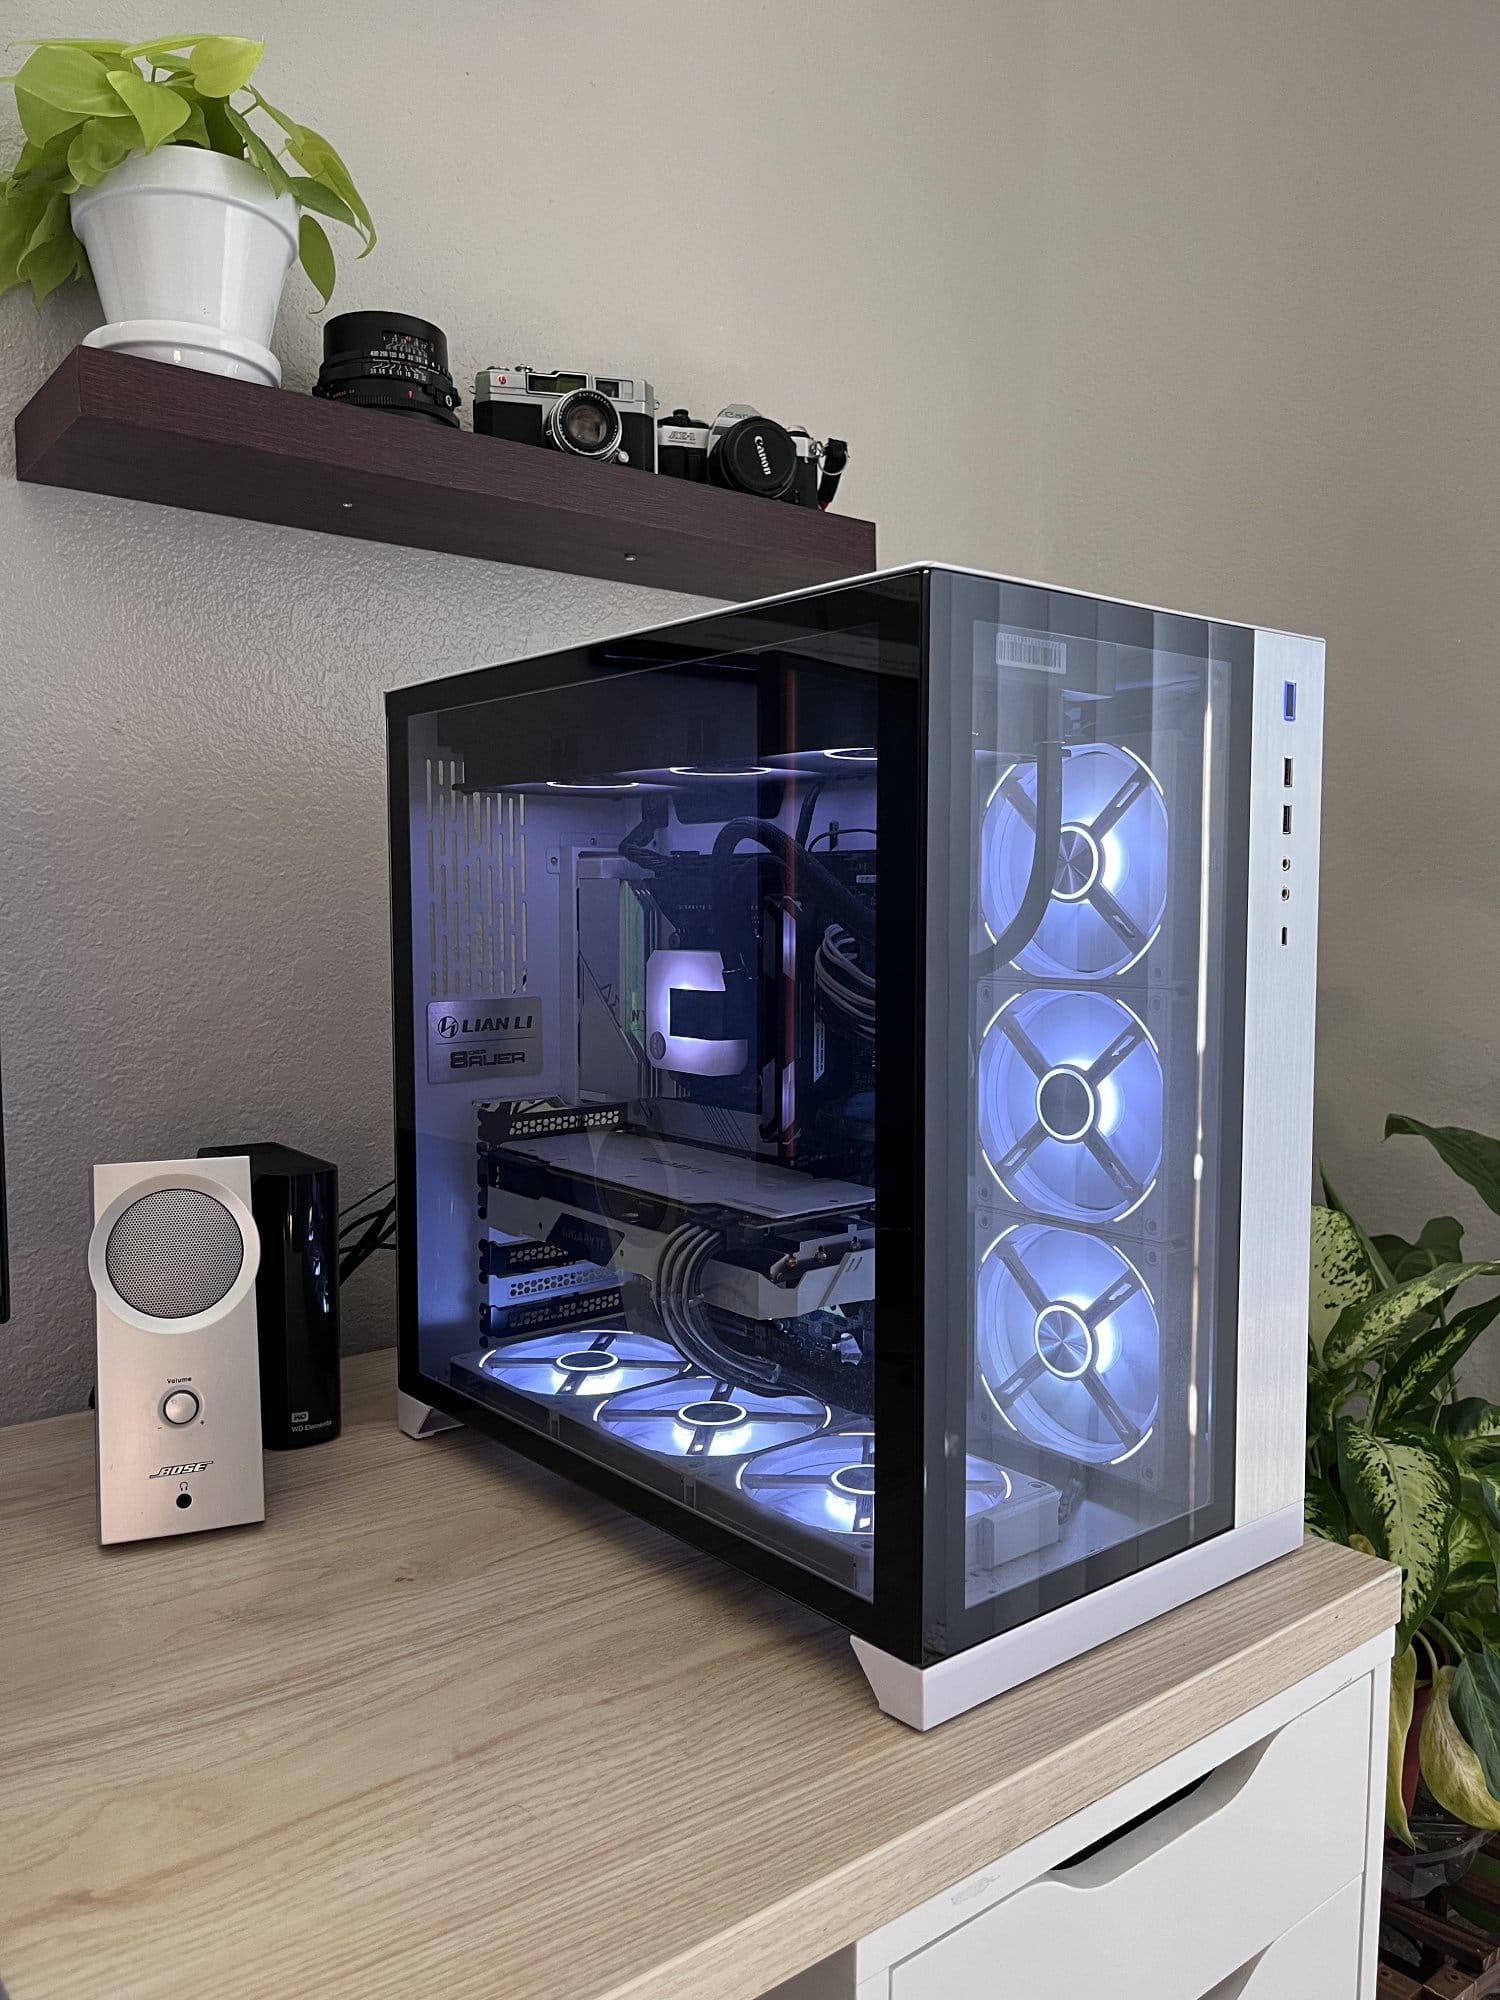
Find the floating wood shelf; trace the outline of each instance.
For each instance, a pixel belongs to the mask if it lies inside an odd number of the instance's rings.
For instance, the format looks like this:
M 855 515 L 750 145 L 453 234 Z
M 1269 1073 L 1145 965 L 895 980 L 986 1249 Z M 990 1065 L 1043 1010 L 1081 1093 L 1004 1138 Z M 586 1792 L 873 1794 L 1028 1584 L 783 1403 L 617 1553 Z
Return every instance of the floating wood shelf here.
M 297 394 L 238 383 L 162 363 L 79 347 L 63 362 L 15 420 L 18 479 L 370 540 L 728 599 L 749 599 L 874 569 L 875 529 L 871 522 L 777 503 Z

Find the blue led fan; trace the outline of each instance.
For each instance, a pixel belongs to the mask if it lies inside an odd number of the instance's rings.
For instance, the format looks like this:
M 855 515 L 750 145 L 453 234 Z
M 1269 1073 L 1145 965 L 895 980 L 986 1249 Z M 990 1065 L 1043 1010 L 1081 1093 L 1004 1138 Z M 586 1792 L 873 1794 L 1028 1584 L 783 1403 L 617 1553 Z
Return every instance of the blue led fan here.
M 668 1459 L 737 1458 L 769 1446 L 809 1436 L 823 1429 L 831 1416 L 826 1406 L 814 1397 L 798 1394 L 774 1395 L 691 1371 L 654 1386 L 631 1389 L 611 1396 L 595 1408 L 595 1421 L 611 1435 L 632 1446 Z
M 743 1494 L 770 1511 L 809 1527 L 834 1534 L 866 1537 L 874 1534 L 874 1434 L 867 1431 L 833 1431 L 760 1453 L 742 1465 L 736 1478 Z M 970 1519 L 1001 1507 L 1012 1494 L 1012 1478 L 1001 1468 L 972 1455 L 967 1458 L 966 1514 Z
M 1162 1152 L 1163 1076 L 1156 1048 L 1142 1022 L 1125 1005 L 1099 992 L 1034 990 L 1011 999 L 987 1028 L 979 1056 L 978 1118 L 981 1147 L 995 1178 L 1010 1197 L 1026 1207 L 1078 1221 L 1118 1220 L 1138 1206 L 1154 1184 Z
M 1072 749 L 1063 760 L 1060 852 L 1053 893 L 1034 936 L 1020 950 L 1012 963 L 1034 976 L 1048 978 L 1101 978 L 1122 973 L 1143 955 L 1159 931 L 1167 895 L 1167 816 L 1160 788 L 1151 771 L 1130 750 L 1096 743 Z M 1016 763 L 1006 771 L 988 802 L 981 831 L 980 907 L 991 938 L 1001 936 L 1019 911 L 1030 875 L 1035 848 L 1036 765 Z
M 1003 1234 L 984 1255 L 977 1286 L 979 1367 L 986 1391 L 1002 1418 L 1031 1442 L 1086 1464 L 1122 1463 L 1146 1442 L 1156 1418 L 1160 1380 L 1160 1331 L 1152 1298 L 1140 1274 L 1120 1252 L 1100 1237 L 1025 1223 Z
M 588 1401 L 680 1373 L 686 1365 L 682 1355 L 667 1342 L 620 1327 L 565 1329 L 500 1345 L 487 1351 L 479 1364 L 487 1376 L 522 1394 L 543 1401 L 557 1403 Z

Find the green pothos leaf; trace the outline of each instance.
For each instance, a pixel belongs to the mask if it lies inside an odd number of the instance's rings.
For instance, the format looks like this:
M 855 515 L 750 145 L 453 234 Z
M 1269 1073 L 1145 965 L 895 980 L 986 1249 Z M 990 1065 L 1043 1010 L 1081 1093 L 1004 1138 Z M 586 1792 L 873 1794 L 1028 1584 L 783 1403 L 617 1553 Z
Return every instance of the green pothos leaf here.
M 299 252 L 301 264 L 325 305 L 329 302 L 335 285 L 335 258 L 326 234 L 314 217 L 305 213 L 299 217 Z
M 1379 1289 L 1379 1282 L 1363 1247 L 1359 1231 L 1348 1216 L 1332 1208 L 1314 1206 L 1312 1210 L 1309 1321 L 1310 1338 L 1314 1354 L 1321 1360 L 1328 1336 L 1344 1309 L 1368 1298 Z
M 1403 1569 L 1402 1612 L 1397 1645 L 1406 1645 L 1431 1609 L 1448 1574 L 1448 1533 L 1459 1504 L 1458 1475 L 1447 1452 L 1427 1432 L 1395 1426 L 1378 1435 L 1346 1416 L 1337 1425 L 1340 1484 L 1354 1522 L 1381 1554 Z
M 1500 1295 L 1463 1309 L 1445 1324 L 1436 1324 L 1420 1332 L 1383 1373 L 1381 1404 L 1383 1417 L 1400 1418 L 1431 1398 L 1467 1350 L 1500 1314 Z
M 1480 1759 L 1457 1722 L 1451 1704 L 1457 1670 L 1451 1667 L 1440 1668 L 1420 1734 L 1421 1775 L 1432 1796 L 1450 1813 L 1472 1827 L 1500 1831 L 1500 1803 L 1489 1788 Z
M 1394 1660 L 1391 1668 L 1388 1725 L 1385 1816 L 1388 1827 L 1409 1847 L 1414 1846 L 1403 1797 L 1403 1779 L 1406 1748 L 1413 1717 L 1417 1663 L 1414 1649 L 1409 1645 Z
M 165 84 L 145 81 L 131 68 L 110 74 L 110 84 L 132 116 L 144 142 L 144 150 L 149 152 L 167 141 L 186 124 L 191 107 L 178 92 Z
M 1341 1543 L 1347 1540 L 1348 1522 L 1344 1508 L 1331 1483 L 1326 1479 L 1310 1474 L 1306 1483 L 1304 1515 L 1307 1529 L 1322 1538 Z
M 1474 1277 L 1500 1275 L 1500 1263 L 1487 1261 L 1440 1265 L 1429 1272 L 1343 1309 L 1326 1340 L 1323 1359 L 1329 1371 L 1357 1366 L 1383 1352 L 1420 1325 L 1425 1314 L 1457 1288 Z

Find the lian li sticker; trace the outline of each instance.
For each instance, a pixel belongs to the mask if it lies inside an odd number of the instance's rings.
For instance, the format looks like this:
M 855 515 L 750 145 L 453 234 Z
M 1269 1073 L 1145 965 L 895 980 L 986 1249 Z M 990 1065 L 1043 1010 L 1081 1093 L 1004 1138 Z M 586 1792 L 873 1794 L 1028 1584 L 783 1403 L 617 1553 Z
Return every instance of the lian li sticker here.
M 540 1074 L 543 1062 L 542 1009 L 535 999 L 495 996 L 429 1002 L 427 1012 L 427 1075 L 430 1083 L 492 1081 Z

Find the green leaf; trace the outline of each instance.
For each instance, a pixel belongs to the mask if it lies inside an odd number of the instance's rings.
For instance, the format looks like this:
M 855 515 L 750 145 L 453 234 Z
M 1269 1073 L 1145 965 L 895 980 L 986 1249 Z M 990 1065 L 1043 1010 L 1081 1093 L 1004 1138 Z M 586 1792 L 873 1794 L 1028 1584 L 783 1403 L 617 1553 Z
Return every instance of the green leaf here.
M 1483 1397 L 1468 1397 L 1443 1407 L 1437 1417 L 1437 1432 L 1449 1439 L 1456 1455 L 1466 1464 L 1478 1466 L 1500 1463 L 1500 1408 Z
M 183 97 L 187 115 L 177 133 L 175 144 L 193 144 L 205 149 L 211 149 L 211 142 L 203 103 L 191 97 Z
M 1310 1444 L 1331 1442 L 1335 1418 L 1339 1409 L 1353 1393 L 1356 1382 L 1352 1373 L 1329 1375 L 1313 1368 L 1309 1375 L 1306 1425 Z
M 288 178 L 290 190 L 302 209 L 312 209 L 324 216 L 357 230 L 359 225 L 354 213 L 342 199 L 309 177 L 291 174 Z
M 1403 1781 L 1405 1754 L 1413 1716 L 1417 1663 L 1414 1650 L 1408 1645 L 1392 1662 L 1389 1699 L 1385 1814 L 1388 1827 L 1409 1847 L 1414 1847 L 1403 1798 Z
M 1490 1543 L 1481 1520 L 1461 1506 L 1450 1524 L 1448 1540 L 1448 1588 L 1467 1590 L 1495 1580 Z M 1465 1580 L 1467 1571 L 1476 1572 Z
M 1319 1175 L 1326 1205 L 1331 1209 L 1347 1217 L 1354 1228 L 1381 1284 L 1388 1287 L 1394 1282 L 1393 1275 L 1372 1240 L 1338 1195 L 1321 1163 L 1319 1163 Z
M 1304 1512 L 1306 1526 L 1311 1532 L 1331 1541 L 1343 1543 L 1348 1535 L 1348 1522 L 1342 1503 L 1331 1483 L 1326 1479 L 1310 1474 L 1306 1483 Z
M 47 197 L 38 192 L 8 191 L 0 198 L 0 294 L 22 281 L 18 265 L 30 237 L 41 218 Z
M 1443 1263 L 1461 1259 L 1463 1228 L 1454 1217 L 1437 1217 L 1425 1224 L 1415 1243 L 1409 1243 L 1397 1235 L 1379 1235 L 1372 1239 L 1389 1266 L 1396 1283 L 1418 1276 Z
M 22 128 L 27 140 L 40 149 L 49 148 L 52 142 L 74 131 L 82 121 L 80 114 L 56 107 L 18 84 L 15 88 L 15 99 Z
M 240 37 L 216 35 L 197 39 L 191 46 L 189 58 L 197 89 L 203 97 L 224 99 L 247 84 L 264 54 L 264 43 Z
M 1500 1831 L 1500 1803 L 1489 1790 L 1480 1760 L 1455 1719 L 1451 1704 L 1456 1672 L 1453 1667 L 1440 1668 L 1420 1734 L 1421 1775 L 1431 1795 L 1449 1812 L 1471 1827 Z
M 313 128 L 298 124 L 256 92 L 256 101 L 260 108 L 281 127 L 287 138 L 287 151 L 306 174 L 336 195 L 349 207 L 366 239 L 364 254 L 374 247 L 376 234 L 369 212 L 355 185 L 347 167 L 331 142 Z
M 303 213 L 299 222 L 299 255 L 303 267 L 326 306 L 332 295 L 336 276 L 334 255 L 325 231 L 313 216 Z
M 227 104 L 223 107 L 228 121 L 238 135 L 253 164 L 260 170 L 277 195 L 290 191 L 289 177 L 279 160 L 241 112 Z
M 1417 1335 L 1383 1374 L 1380 1420 L 1403 1417 L 1432 1397 L 1470 1346 L 1500 1314 L 1500 1294 L 1457 1313 L 1447 1324 L 1435 1324 Z
M 123 46 L 121 53 L 132 59 L 145 59 L 155 62 L 161 57 L 185 52 L 194 47 L 196 43 L 204 38 L 193 33 L 175 36 L 157 38 L 151 41 L 130 43 Z
M 124 42 L 91 38 L 69 38 L 48 37 L 31 39 L 22 45 L 35 48 L 46 46 L 61 48 L 80 49 L 104 59 L 124 55 L 127 46 Z
M 31 285 L 35 302 L 39 305 L 64 282 L 76 273 L 78 245 L 71 227 L 67 195 L 60 192 L 48 197 L 44 210 L 17 263 L 17 273 Z
M 1330 1208 L 1315 1206 L 1311 1212 L 1311 1269 L 1309 1315 L 1309 1332 L 1314 1352 L 1321 1360 L 1328 1335 L 1344 1309 L 1367 1299 L 1378 1289 L 1378 1281 L 1356 1226 L 1347 1215 Z
M 67 157 L 68 169 L 80 187 L 93 187 L 132 152 L 145 150 L 144 137 L 133 119 L 88 119 L 69 146 Z
M 1403 1568 L 1402 1613 L 1397 1644 L 1405 1645 L 1429 1613 L 1446 1578 L 1448 1533 L 1459 1502 L 1459 1477 L 1446 1451 L 1427 1432 L 1395 1428 L 1378 1436 L 1346 1416 L 1337 1422 L 1340 1484 L 1353 1521 L 1384 1557 Z
M 1432 1127 L 1409 1117 L 1393 1114 L 1386 1119 L 1385 1136 L 1412 1135 L 1426 1139 L 1449 1168 L 1472 1187 L 1491 1210 L 1500 1213 L 1500 1141 L 1465 1128 L 1451 1127 Z
M 1488 1261 L 1443 1265 L 1362 1302 L 1344 1308 L 1325 1343 L 1324 1360 L 1330 1370 L 1357 1366 L 1415 1330 L 1432 1307 L 1473 1277 L 1500 1275 L 1500 1262 Z
M 1500 1797 L 1500 1658 L 1489 1652 L 1467 1655 L 1458 1663 L 1449 1698 L 1454 1719 L 1479 1762 L 1490 1795 Z
M 105 64 L 82 48 L 56 44 L 44 44 L 34 49 L 14 79 L 17 89 L 78 119 L 91 116 L 125 115 L 125 107 L 112 87 Z
M 189 118 L 190 106 L 170 85 L 143 80 L 134 70 L 112 73 L 110 83 L 132 115 L 142 135 L 145 151 L 150 153 L 180 130 Z

